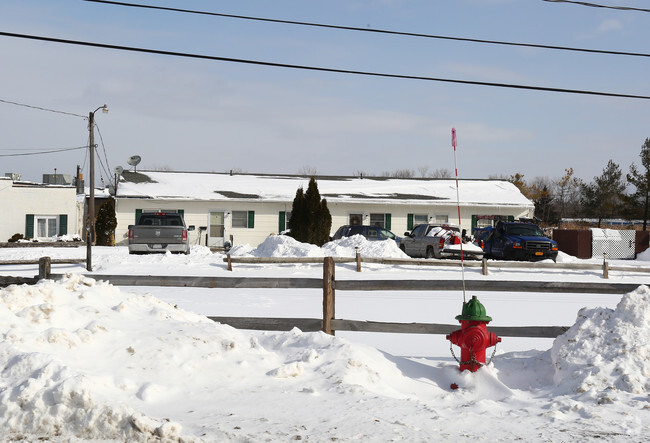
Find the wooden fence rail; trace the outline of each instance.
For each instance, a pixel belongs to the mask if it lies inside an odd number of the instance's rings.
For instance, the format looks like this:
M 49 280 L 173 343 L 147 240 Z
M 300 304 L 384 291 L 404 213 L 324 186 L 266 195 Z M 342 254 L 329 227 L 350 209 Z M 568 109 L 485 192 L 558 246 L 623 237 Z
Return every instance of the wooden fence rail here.
M 488 275 L 489 269 L 497 270 L 512 269 L 586 270 L 602 272 L 603 278 L 609 279 L 609 271 L 644 273 L 650 273 L 650 268 L 611 265 L 605 260 L 602 264 L 590 263 L 557 263 L 535 262 L 491 261 L 485 259 L 481 261 L 469 260 L 461 262 L 460 260 L 436 259 L 392 258 L 386 258 L 362 257 L 357 253 L 355 258 L 347 257 L 332 257 L 335 263 L 357 263 L 357 272 L 361 272 L 361 263 L 393 265 L 438 267 L 461 266 L 468 268 L 481 268 L 483 275 Z M 227 263 L 228 270 L 232 272 L 232 264 L 236 263 L 247 264 L 298 264 L 321 263 L 325 257 L 232 257 L 228 254 L 223 260 Z
M 150 286 L 248 289 L 255 288 L 323 289 L 323 318 L 279 318 L 209 317 L 214 320 L 242 329 L 273 330 L 289 330 L 296 326 L 304 331 L 323 331 L 332 335 L 337 331 L 351 331 L 422 334 L 448 334 L 459 327 L 456 325 L 421 323 L 399 323 L 337 319 L 335 315 L 335 290 L 353 291 L 462 291 L 461 280 L 335 280 L 335 263 L 354 262 L 355 259 L 337 260 L 331 257 L 321 258 L 323 265 L 323 278 L 271 278 L 239 277 L 212 277 L 86 274 L 90 278 L 106 281 L 118 286 Z M 465 280 L 467 291 L 548 292 L 558 293 L 611 294 L 624 294 L 637 288 L 640 284 L 600 282 L 494 281 L 490 280 Z M 491 331 L 501 336 L 554 338 L 567 330 L 567 326 L 524 326 L 520 327 L 490 327 Z M 33 284 L 40 278 L 61 278 L 62 274 L 50 274 L 50 263 L 80 263 L 86 260 L 54 260 L 44 257 L 39 260 L 39 276 L 19 283 Z

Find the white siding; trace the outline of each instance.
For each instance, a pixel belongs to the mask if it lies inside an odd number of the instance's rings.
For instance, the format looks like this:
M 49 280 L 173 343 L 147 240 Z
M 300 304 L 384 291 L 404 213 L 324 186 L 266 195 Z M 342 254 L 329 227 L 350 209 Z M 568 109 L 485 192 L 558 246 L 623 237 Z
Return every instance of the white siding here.
M 59 216 L 63 214 L 67 215 L 67 234 L 72 236 L 78 233 L 78 220 L 76 202 L 76 189 L 72 187 L 56 186 L 22 185 L 15 184 L 12 180 L 0 179 L 0 212 L 3 216 L 3 221 L 0 225 L 0 242 L 4 242 L 17 233 L 26 234 L 26 214 L 49 216 Z

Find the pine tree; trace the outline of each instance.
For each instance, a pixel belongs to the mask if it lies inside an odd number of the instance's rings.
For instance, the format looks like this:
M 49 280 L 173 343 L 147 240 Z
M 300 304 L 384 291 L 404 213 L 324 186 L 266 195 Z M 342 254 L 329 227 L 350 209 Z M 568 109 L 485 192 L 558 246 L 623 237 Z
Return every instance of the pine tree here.
M 626 186 L 622 179 L 622 173 L 618 165 L 610 159 L 601 176 L 594 177 L 594 182 L 581 185 L 581 203 L 584 209 L 584 214 L 588 217 L 592 217 L 597 218 L 599 228 L 601 225 L 602 219 L 615 217 L 620 215 L 623 208 L 624 191 Z
M 643 231 L 646 231 L 650 204 L 650 139 L 646 138 L 645 142 L 642 146 L 640 155 L 643 168 L 640 172 L 633 163 L 630 167 L 630 172 L 626 177 L 628 182 L 636 187 L 636 192 L 629 196 L 628 205 L 631 209 L 630 214 L 633 217 L 638 217 L 643 219 Z
M 292 237 L 301 242 L 310 243 L 320 246 L 329 241 L 329 237 L 331 228 L 331 216 L 325 199 L 321 200 L 316 181 L 312 176 L 308 185 L 307 191 L 303 193 L 303 188 L 299 188 L 294 199 L 291 218 L 289 222 L 290 234 Z
M 297 191 L 292 206 L 291 217 L 288 223 L 288 227 L 290 231 L 290 235 L 295 239 L 301 242 L 306 242 L 306 230 L 307 224 L 304 192 L 301 186 Z
M 117 226 L 117 221 L 115 211 L 115 201 L 111 196 L 101 207 L 98 213 L 97 219 L 95 227 L 96 233 L 96 244 L 100 246 L 115 246 L 114 233 Z

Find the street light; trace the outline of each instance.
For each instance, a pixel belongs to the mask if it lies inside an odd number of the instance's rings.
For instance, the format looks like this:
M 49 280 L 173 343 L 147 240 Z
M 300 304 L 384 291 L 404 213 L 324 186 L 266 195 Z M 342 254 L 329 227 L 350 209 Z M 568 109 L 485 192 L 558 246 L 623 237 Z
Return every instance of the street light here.
M 101 108 L 103 113 L 108 113 L 108 108 L 106 104 L 104 104 L 93 111 L 89 113 L 89 182 L 90 180 L 89 187 L 90 191 L 88 207 L 88 223 L 86 240 L 87 242 L 87 270 L 92 272 L 92 258 L 91 247 L 95 237 L 95 210 L 94 187 L 94 154 L 95 150 L 94 135 L 94 114 Z

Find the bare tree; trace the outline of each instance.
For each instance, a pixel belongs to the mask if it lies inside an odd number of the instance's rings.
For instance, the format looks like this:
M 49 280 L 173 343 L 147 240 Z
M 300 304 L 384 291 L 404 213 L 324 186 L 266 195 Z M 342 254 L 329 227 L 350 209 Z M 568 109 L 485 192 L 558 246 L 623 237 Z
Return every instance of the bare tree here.
M 309 165 L 304 165 L 298 170 L 298 174 L 300 175 L 309 176 L 314 176 L 318 175 L 318 170 L 316 167 Z
M 556 202 L 558 206 L 559 214 L 560 219 L 575 215 L 579 206 L 580 196 L 581 180 L 574 176 L 574 172 L 573 168 L 568 168 L 564 170 L 566 174 L 554 183 L 556 198 Z
M 434 178 L 451 178 L 452 176 L 451 171 L 445 168 L 439 168 L 432 171 L 429 175 L 429 177 Z

